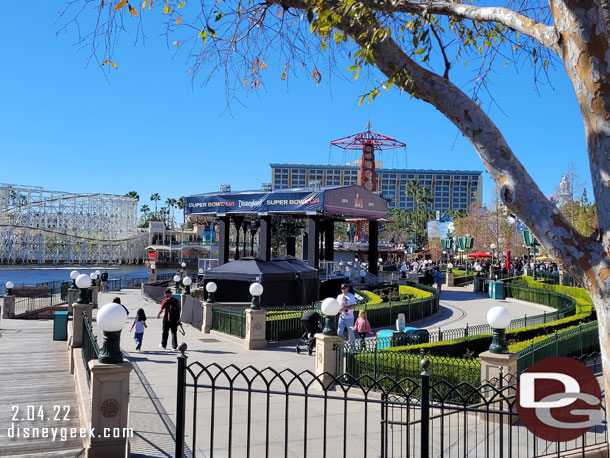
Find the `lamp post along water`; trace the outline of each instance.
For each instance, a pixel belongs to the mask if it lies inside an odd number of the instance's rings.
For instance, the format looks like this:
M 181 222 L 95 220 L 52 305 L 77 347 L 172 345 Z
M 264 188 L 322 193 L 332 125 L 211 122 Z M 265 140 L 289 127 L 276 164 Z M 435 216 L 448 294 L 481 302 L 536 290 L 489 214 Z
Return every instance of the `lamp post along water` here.
M 75 280 L 75 283 L 80 292 L 79 298 L 76 303 L 81 304 L 89 304 L 88 293 L 88 289 L 91 285 L 91 279 L 89 275 L 85 274 L 79 274 Z
M 6 291 L 6 295 L 12 295 L 12 289 L 14 288 L 14 284 L 12 281 L 8 281 L 7 283 L 6 281 L 5 287 Z
M 260 301 L 260 297 L 262 294 L 264 289 L 261 283 L 255 282 L 250 285 L 249 291 L 252 296 L 252 300 L 250 308 L 252 310 L 261 310 Z
M 175 282 L 176 288 L 177 293 L 180 286 L 181 276 L 177 274 L 175 276 L 174 274 L 173 281 Z
M 207 303 L 215 303 L 214 294 L 217 290 L 217 286 L 216 283 L 212 282 L 208 282 L 206 286 L 206 291 L 208 292 L 208 296 Z
M 487 314 L 487 319 L 488 323 L 492 329 L 492 341 L 489 350 L 490 353 L 499 354 L 505 354 L 509 353 L 508 344 L 507 346 L 505 330 L 510 326 L 511 316 L 507 309 L 501 306 L 497 306 L 490 309 Z
M 98 277 L 98 275 L 94 272 L 92 272 L 89 276 L 91 280 L 91 286 L 96 286 L 96 281 Z
M 77 271 L 75 270 L 70 272 L 70 279 L 72 279 L 73 283 L 71 287 L 73 289 L 77 289 L 76 280 L 76 278 L 81 274 Z
M 337 336 L 337 329 L 336 316 L 339 312 L 341 310 L 341 306 L 338 301 L 334 298 L 327 298 L 323 300 L 321 306 L 321 310 L 325 317 L 325 325 L 322 334 L 328 336 Z
M 102 363 L 115 364 L 123 362 L 123 358 L 120 347 L 120 335 L 127 318 L 127 313 L 121 304 L 114 303 L 110 303 L 101 307 L 97 315 L 97 322 L 103 333 L 103 345 L 97 360 Z

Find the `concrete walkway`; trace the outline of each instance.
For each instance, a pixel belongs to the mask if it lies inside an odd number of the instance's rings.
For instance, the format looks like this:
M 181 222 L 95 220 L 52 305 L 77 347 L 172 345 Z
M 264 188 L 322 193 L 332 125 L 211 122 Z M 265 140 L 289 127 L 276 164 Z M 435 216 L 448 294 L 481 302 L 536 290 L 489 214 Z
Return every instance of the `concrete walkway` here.
M 536 304 L 510 298 L 503 300 L 490 299 L 487 294 L 473 293 L 473 285 L 468 285 L 464 287 L 443 287 L 440 299 L 440 314 L 409 324 L 415 327 L 438 330 L 438 326 L 445 329 L 463 328 L 467 325 L 487 324 L 487 312 L 493 307 L 500 305 L 506 308 L 510 313 L 512 319 L 542 314 L 542 313 L 556 311 L 552 307 Z
M 161 320 L 155 319 L 160 305 L 142 296 L 140 290 L 124 290 L 120 292 L 100 295 L 100 305 L 110 302 L 117 295 L 130 312 L 122 338 L 122 347 L 135 368 L 131 378 L 132 399 L 130 424 L 134 429 L 134 438 L 131 443 L 133 456 L 167 457 L 173 454 L 175 424 L 177 360 L 178 353 L 161 350 L 158 346 L 161 334 Z M 296 354 L 293 342 L 280 343 L 260 351 L 246 351 L 240 343 L 214 335 L 203 334 L 198 330 L 185 325 L 186 336 L 179 335 L 179 343 L 184 342 L 188 345 L 188 364 L 197 361 L 204 365 L 215 363 L 223 367 L 233 364 L 238 367 L 253 366 L 260 369 L 271 367 L 277 370 L 289 369 L 298 373 L 307 370 L 314 371 L 314 358 L 305 354 Z M 487 311 L 492 307 L 501 303 L 509 309 L 514 319 L 525 314 L 534 315 L 550 308 L 514 300 L 494 301 L 481 294 L 474 294 L 471 288 L 445 288 L 441 296 L 441 313 L 413 324 L 420 327 L 451 328 L 485 323 Z M 143 308 L 148 319 L 141 353 L 137 352 L 129 330 L 138 308 Z M 208 433 L 202 429 L 199 437 L 202 442 Z M 203 421 L 198 429 L 206 427 Z M 101 337 L 99 329 L 96 334 Z

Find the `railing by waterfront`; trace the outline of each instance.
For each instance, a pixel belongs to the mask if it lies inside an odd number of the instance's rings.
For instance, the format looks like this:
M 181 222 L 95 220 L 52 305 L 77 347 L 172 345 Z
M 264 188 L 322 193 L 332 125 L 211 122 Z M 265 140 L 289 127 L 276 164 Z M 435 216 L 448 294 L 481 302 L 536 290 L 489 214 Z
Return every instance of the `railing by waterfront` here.
M 65 302 L 61 300 L 61 294 L 57 292 L 51 293 L 34 296 L 24 297 L 15 297 L 15 316 L 19 316 L 30 312 L 43 309 L 48 307 L 52 307 Z
M 88 363 L 92 360 L 98 359 L 100 351 L 96 336 L 94 335 L 91 323 L 87 317 L 86 312 L 82 312 L 82 319 L 83 322 L 82 327 L 82 354 L 83 362 L 86 372 L 88 384 L 90 381 L 90 371 Z M 74 317 L 74 319 L 78 319 L 78 317 Z
M 212 307 L 212 329 L 223 333 L 243 338 L 245 337 L 246 318 L 245 309 L 236 309 L 238 310 L 216 307 Z

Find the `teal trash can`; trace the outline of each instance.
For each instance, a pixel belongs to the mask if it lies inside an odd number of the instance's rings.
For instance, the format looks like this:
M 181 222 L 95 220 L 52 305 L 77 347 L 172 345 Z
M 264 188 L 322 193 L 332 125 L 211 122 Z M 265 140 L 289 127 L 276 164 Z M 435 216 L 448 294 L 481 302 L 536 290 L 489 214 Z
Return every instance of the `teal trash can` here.
M 504 300 L 503 282 L 501 281 L 496 281 L 494 290 L 495 288 L 494 298 L 497 300 Z
M 67 333 L 68 311 L 58 311 L 54 313 L 53 336 L 53 341 L 67 341 Z
M 495 299 L 495 282 L 493 281 L 489 281 L 488 283 L 489 287 L 488 291 L 489 295 L 490 298 Z

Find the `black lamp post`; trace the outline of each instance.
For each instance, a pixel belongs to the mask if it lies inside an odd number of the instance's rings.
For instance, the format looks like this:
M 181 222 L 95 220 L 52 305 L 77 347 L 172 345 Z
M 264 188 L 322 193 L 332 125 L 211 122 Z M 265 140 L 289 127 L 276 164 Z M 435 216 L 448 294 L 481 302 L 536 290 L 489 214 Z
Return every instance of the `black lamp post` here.
M 85 274 L 79 274 L 75 280 L 75 284 L 80 292 L 79 297 L 76 302 L 78 304 L 88 304 L 89 302 L 88 293 L 88 289 L 91 285 L 91 279 L 89 275 Z
M 97 322 L 103 332 L 103 345 L 97 360 L 102 363 L 113 364 L 117 364 L 123 362 L 123 358 L 120 346 L 120 335 L 126 321 L 127 315 L 124 308 L 121 304 L 111 303 L 103 306 L 99 311 L 97 315 Z
M 213 282 L 209 282 L 206 286 L 206 291 L 208 292 L 208 296 L 207 303 L 215 303 L 214 293 L 217 291 L 217 285 Z
M 489 348 L 489 353 L 500 354 L 504 354 L 509 353 L 508 344 L 507 346 L 505 330 L 509 327 L 511 319 L 510 314 L 504 307 L 496 306 L 489 310 L 487 317 L 488 323 L 492 329 L 492 341 Z
M 337 300 L 333 298 L 327 298 L 323 300 L 321 306 L 321 310 L 324 315 L 325 319 L 325 325 L 322 334 L 328 336 L 337 336 L 337 329 L 336 316 L 339 312 L 341 310 L 341 306 Z
M 261 310 L 260 301 L 260 296 L 262 295 L 264 288 L 260 283 L 257 282 L 250 284 L 249 291 L 252 296 L 252 300 L 250 308 L 252 310 Z

